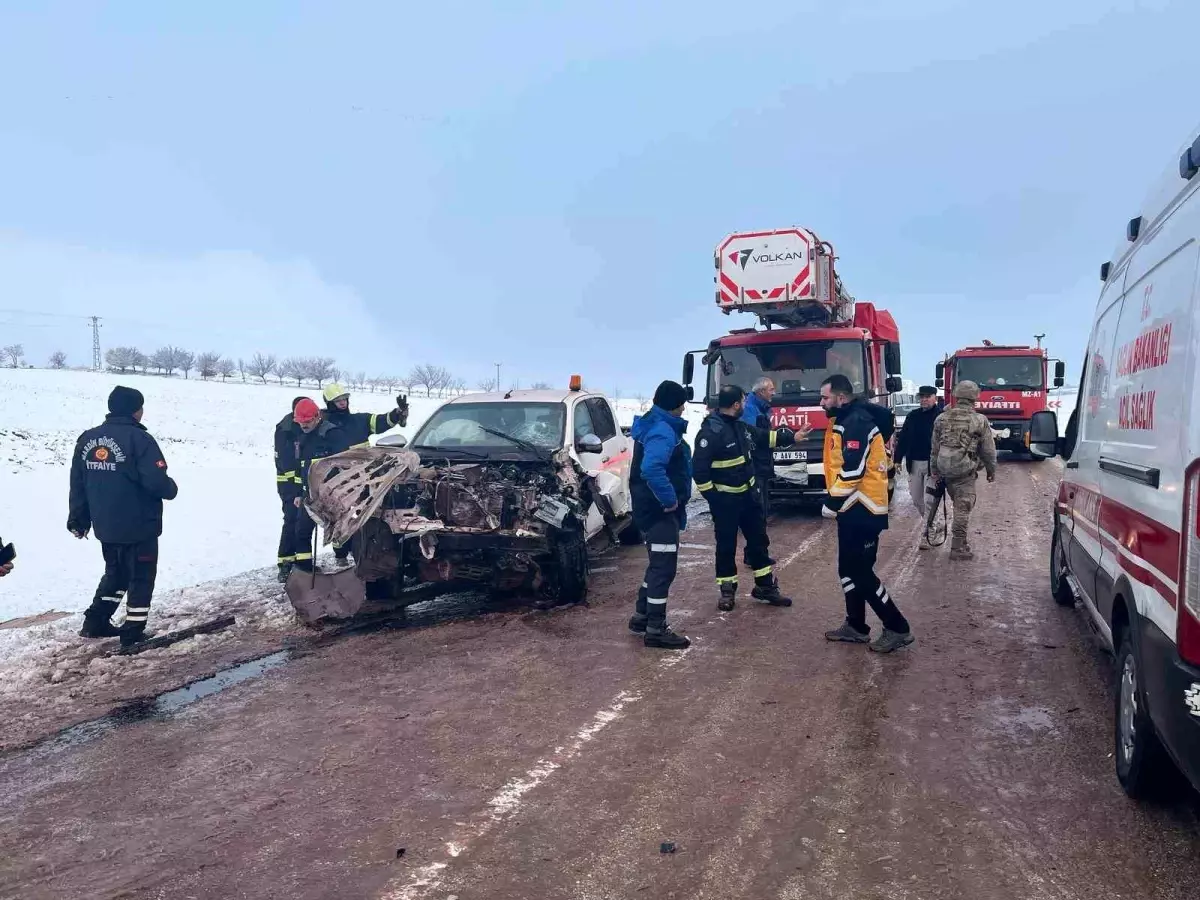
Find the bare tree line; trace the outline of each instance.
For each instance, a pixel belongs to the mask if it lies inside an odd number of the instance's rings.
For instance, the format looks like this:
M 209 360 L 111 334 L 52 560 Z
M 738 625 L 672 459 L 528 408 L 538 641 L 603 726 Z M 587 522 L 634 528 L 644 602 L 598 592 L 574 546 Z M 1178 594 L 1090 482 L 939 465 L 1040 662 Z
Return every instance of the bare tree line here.
M 340 382 L 356 390 L 393 392 L 398 389 L 408 392 L 423 390 L 426 396 L 466 393 L 467 379 L 454 375 L 447 367 L 431 364 L 418 364 L 403 375 L 378 374 L 369 376 L 365 370 L 353 371 L 340 369 L 334 358 L 321 356 L 281 358 L 274 354 L 259 352 L 248 358 L 235 360 L 212 351 L 197 354 L 172 346 L 165 346 L 152 353 L 145 353 L 133 347 L 113 347 L 106 352 L 104 358 L 108 369 L 119 374 L 157 372 L 165 377 L 181 373 L 187 378 L 195 371 L 203 381 L 218 377 L 225 381 L 239 376 L 242 382 L 293 384 L 301 388 L 306 382 L 321 388 L 331 382 Z M 65 366 L 65 353 L 61 361 Z
M 320 388 L 331 382 L 340 382 L 355 390 L 391 393 L 398 389 L 408 393 L 422 390 L 426 396 L 467 393 L 467 380 L 454 374 L 446 367 L 428 363 L 415 365 L 405 375 L 369 374 L 364 370 L 352 371 L 340 369 L 334 358 L 321 356 L 280 358 L 273 354 L 260 352 L 247 359 L 234 359 L 211 350 L 199 354 L 169 344 L 149 354 L 130 346 L 111 347 L 103 356 L 108 371 L 120 374 L 154 372 L 169 377 L 181 372 L 188 379 L 194 371 L 202 380 L 240 378 L 245 384 L 255 380 L 265 385 L 273 380 L 282 385 L 294 382 L 298 388 L 309 382 Z M 23 345 L 15 344 L 0 348 L 0 364 L 18 369 L 24 362 Z M 49 368 L 66 369 L 67 355 L 62 350 L 50 355 Z M 477 382 L 477 390 L 487 392 L 500 390 L 494 378 Z M 550 389 L 554 386 L 543 380 L 529 385 L 532 390 Z M 510 385 L 511 390 L 520 390 L 521 384 L 519 378 Z

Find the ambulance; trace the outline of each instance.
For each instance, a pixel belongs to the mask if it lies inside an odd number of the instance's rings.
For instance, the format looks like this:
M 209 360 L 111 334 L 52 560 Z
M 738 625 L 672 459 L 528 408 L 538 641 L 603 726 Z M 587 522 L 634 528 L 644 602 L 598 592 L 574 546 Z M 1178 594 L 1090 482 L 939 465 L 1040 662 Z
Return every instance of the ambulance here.
M 1082 605 L 1090 622 L 1115 656 L 1115 760 L 1117 777 L 1129 796 L 1144 797 L 1159 785 L 1171 761 L 1200 789 L 1200 392 L 1198 264 L 1200 257 L 1200 128 L 1179 151 L 1129 224 L 1113 258 L 1100 267 L 1103 286 L 1094 316 L 1076 407 L 1061 439 L 1052 410 L 1033 414 L 1030 452 L 1044 456 L 1061 455 L 1067 461 L 1055 506 L 1050 555 L 1050 588 L 1056 600 L 1064 606 Z

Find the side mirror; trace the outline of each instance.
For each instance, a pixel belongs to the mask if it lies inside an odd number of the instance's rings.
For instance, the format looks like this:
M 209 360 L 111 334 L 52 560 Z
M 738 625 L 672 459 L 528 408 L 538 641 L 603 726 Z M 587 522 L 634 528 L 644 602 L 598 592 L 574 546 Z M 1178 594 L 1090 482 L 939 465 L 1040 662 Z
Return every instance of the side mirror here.
M 408 439 L 402 434 L 396 434 L 392 435 L 385 435 L 378 440 L 376 446 L 389 448 L 400 449 L 406 447 L 408 443 Z
M 885 381 L 885 388 L 888 393 L 900 393 L 903 389 L 903 379 L 898 376 L 890 376 Z
M 686 391 L 686 397 L 688 402 L 695 402 L 695 392 L 693 387 L 691 384 L 687 384 L 685 389 Z
M 693 353 L 689 352 L 685 356 L 683 365 L 682 380 L 683 385 L 690 386 L 694 378 L 694 372 L 695 362 Z
M 941 377 L 937 377 L 934 382 L 934 386 L 940 389 L 944 387 L 944 379 Z
M 576 441 L 576 449 L 578 453 L 599 454 L 603 452 L 603 444 L 597 435 L 590 433 L 580 438 Z
M 1062 387 L 1065 382 L 1066 366 L 1064 361 L 1057 361 L 1055 365 L 1054 384 L 1055 387 Z
M 1059 443 L 1058 423 L 1056 414 L 1051 411 L 1043 410 L 1033 414 L 1030 427 L 1030 439 L 1029 450 L 1033 456 L 1044 459 L 1058 455 Z
M 935 378 L 940 382 L 944 377 L 945 363 L 937 363 L 935 366 Z

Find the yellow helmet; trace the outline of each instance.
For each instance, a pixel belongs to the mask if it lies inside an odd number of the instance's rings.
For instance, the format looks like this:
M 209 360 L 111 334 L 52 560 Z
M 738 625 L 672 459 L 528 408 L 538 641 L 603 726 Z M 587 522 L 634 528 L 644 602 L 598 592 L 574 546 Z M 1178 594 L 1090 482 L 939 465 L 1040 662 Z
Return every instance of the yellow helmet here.
M 344 389 L 343 386 L 337 383 L 329 383 L 323 390 L 323 397 L 327 403 L 331 403 L 340 397 L 349 397 L 349 392 Z

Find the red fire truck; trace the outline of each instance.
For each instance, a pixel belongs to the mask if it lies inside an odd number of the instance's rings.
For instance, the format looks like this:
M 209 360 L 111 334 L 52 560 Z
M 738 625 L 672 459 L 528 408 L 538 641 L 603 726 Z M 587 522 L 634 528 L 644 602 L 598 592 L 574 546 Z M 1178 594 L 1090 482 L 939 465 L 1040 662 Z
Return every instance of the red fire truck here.
M 775 475 L 771 488 L 773 497 L 820 500 L 826 493 L 822 462 L 824 431 L 829 421 L 819 406 L 820 383 L 831 374 L 846 374 L 860 396 L 891 407 L 891 394 L 901 391 L 899 331 L 891 314 L 868 303 L 858 303 L 848 294 L 835 270 L 834 248 L 809 229 L 796 227 L 779 230 L 730 234 L 716 247 L 716 306 L 726 315 L 736 311 L 754 313 L 759 324 L 714 338 L 706 350 L 690 352 L 684 359 L 683 383 L 691 388 L 697 355 L 707 374 L 702 390 L 704 402 L 711 407 L 721 386 L 732 383 L 749 392 L 760 377 L 770 377 L 777 389 L 771 414 L 772 426 L 812 427 L 812 435 L 792 448 L 774 451 Z
M 1028 454 L 1030 423 L 1033 413 L 1048 409 L 1048 365 L 1050 361 L 1046 349 L 1024 345 L 997 345 L 985 339 L 983 345 L 963 348 L 948 356 L 935 368 L 935 386 L 945 389 L 945 400 L 947 407 L 951 406 L 953 387 L 964 379 L 975 382 L 981 388 L 977 407 L 991 422 L 998 449 Z M 1065 363 L 1055 360 L 1054 387 L 1062 387 L 1065 377 Z

